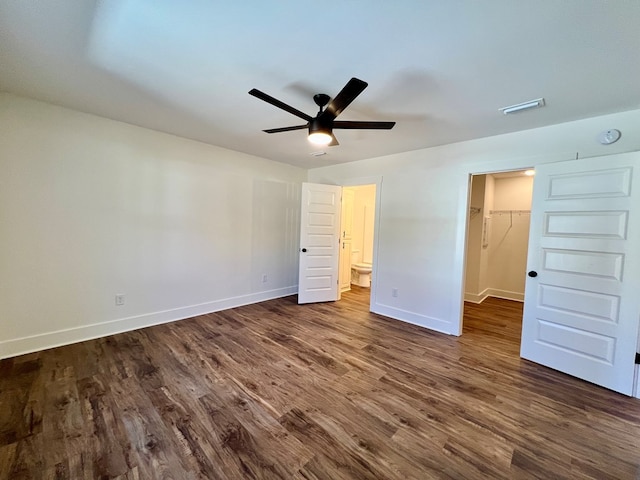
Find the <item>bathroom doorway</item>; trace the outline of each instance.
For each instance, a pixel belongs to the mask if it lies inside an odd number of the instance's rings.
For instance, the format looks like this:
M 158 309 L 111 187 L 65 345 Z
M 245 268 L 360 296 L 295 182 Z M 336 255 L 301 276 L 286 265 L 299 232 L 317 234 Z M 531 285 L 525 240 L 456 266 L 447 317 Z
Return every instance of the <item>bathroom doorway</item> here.
M 356 288 L 363 292 L 371 293 L 374 261 L 377 189 L 376 184 L 363 184 L 343 186 L 342 195 L 341 236 L 339 272 L 339 286 L 341 294 Z
M 487 318 L 495 318 L 501 308 L 521 310 L 522 306 L 524 299 L 533 181 L 534 170 L 519 170 L 488 174 L 472 175 L 468 217 L 464 296 L 465 311 L 471 309 L 475 314 Z M 492 333 L 500 335 L 499 321 L 497 326 L 493 324 Z M 514 333 L 505 327 L 504 331 Z

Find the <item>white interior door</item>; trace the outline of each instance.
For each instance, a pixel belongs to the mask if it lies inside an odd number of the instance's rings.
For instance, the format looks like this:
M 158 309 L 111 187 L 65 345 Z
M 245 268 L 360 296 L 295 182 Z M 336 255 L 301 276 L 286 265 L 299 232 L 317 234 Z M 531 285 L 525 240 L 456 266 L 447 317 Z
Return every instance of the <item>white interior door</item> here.
M 632 394 L 640 312 L 640 153 L 626 154 L 543 165 L 537 167 L 534 185 L 528 262 L 521 350 L 522 357 L 627 395 Z
M 342 187 L 338 186 L 303 183 L 301 195 L 301 221 L 298 304 L 339 300 L 340 291 L 338 283 L 339 265 L 340 230 L 341 196 Z

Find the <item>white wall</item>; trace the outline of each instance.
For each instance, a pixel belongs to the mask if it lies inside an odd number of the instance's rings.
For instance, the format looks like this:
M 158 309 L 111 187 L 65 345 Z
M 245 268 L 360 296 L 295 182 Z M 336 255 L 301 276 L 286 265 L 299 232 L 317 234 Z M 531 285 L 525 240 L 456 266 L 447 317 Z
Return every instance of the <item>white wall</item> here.
M 532 197 L 533 183 L 534 176 L 518 175 L 520 176 L 507 177 L 503 178 L 499 177 L 495 177 L 494 190 L 494 195 L 493 206 L 494 210 L 530 210 Z
M 166 321 L 295 292 L 297 281 L 297 252 L 299 221 L 299 188 L 306 171 L 270 161 L 2 93 L 0 103 L 0 357 Z M 469 174 L 519 169 L 554 161 L 640 150 L 640 109 L 543 128 L 311 170 L 308 180 L 320 183 L 350 184 L 354 178 L 375 177 L 380 185 L 376 250 L 377 295 L 372 296 L 372 311 L 452 334 L 460 334 Z M 595 143 L 598 132 L 614 127 L 624 132 L 620 142 L 606 147 Z M 114 294 L 126 294 L 126 306 L 114 307 Z M 268 283 L 261 284 L 262 273 L 268 274 Z M 393 288 L 398 288 L 398 297 L 390 295 Z
M 485 232 L 481 241 L 480 268 L 479 272 L 478 291 L 481 297 L 485 294 L 490 287 L 490 254 L 491 238 L 493 234 L 493 219 L 490 213 L 494 208 L 495 181 L 493 175 L 485 175 L 485 193 L 483 205 L 483 219 Z
M 358 250 L 358 257 L 357 262 L 373 263 L 374 222 L 375 218 L 376 185 L 361 185 L 363 186 L 345 187 L 353 190 L 355 194 L 353 208 L 352 250 Z
M 477 302 L 481 301 L 482 293 L 485 287 L 481 287 L 480 281 L 482 258 L 486 251 L 483 247 L 483 233 L 485 214 L 485 193 L 486 175 L 474 175 L 472 179 L 470 194 L 470 207 L 475 210 L 470 211 L 469 215 L 467 237 L 467 249 L 465 275 L 465 300 L 470 301 Z
M 297 253 L 299 230 L 300 182 L 307 180 L 305 170 L 114 121 L 2 93 L 0 100 L 0 358 L 8 356 L 297 292 Z M 126 305 L 115 307 L 114 295 L 126 294 Z
M 492 218 L 492 227 L 488 250 L 488 285 L 487 295 L 519 301 L 524 300 L 530 217 L 529 213 L 493 213 Z M 533 178 L 525 176 L 503 178 L 495 178 L 493 208 L 494 212 L 531 210 Z
M 309 170 L 309 182 L 342 184 L 350 179 L 366 175 L 382 177 L 377 264 L 377 295 L 371 306 L 375 312 L 452 334 L 461 334 L 461 315 L 469 174 L 522 169 L 545 163 L 574 159 L 578 153 L 580 157 L 596 156 L 640 150 L 640 109 L 536 129 L 345 164 Z M 602 146 L 596 142 L 597 133 L 610 128 L 620 129 L 623 135 L 620 141 L 610 146 Z M 392 297 L 392 288 L 398 288 L 398 297 Z

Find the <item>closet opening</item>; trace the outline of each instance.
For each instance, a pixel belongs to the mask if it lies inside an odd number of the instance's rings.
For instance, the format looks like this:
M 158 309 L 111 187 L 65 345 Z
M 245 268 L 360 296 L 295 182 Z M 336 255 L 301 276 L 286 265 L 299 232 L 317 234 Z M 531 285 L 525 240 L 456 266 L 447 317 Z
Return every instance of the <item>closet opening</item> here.
M 526 273 L 533 180 L 533 170 L 519 170 L 506 172 L 472 175 L 470 187 L 464 285 L 464 307 L 463 334 L 471 329 L 475 332 L 520 342 Z

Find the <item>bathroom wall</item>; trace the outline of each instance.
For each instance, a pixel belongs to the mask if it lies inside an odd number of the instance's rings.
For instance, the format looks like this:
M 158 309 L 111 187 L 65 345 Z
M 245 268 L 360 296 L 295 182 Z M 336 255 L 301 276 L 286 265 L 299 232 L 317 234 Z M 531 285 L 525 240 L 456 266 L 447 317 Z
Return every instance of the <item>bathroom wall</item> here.
M 373 263 L 373 252 L 374 232 L 376 185 L 363 185 L 361 186 L 349 187 L 355 191 L 353 218 L 353 235 L 352 250 L 358 251 L 357 262 Z

